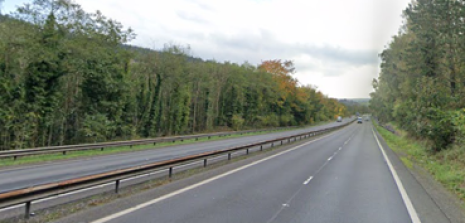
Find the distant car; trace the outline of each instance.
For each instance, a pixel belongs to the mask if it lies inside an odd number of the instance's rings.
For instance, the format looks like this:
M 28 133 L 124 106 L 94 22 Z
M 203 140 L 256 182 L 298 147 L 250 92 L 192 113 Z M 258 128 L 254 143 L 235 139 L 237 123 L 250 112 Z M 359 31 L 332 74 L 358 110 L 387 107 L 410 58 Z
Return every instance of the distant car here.
M 362 124 L 363 122 L 362 117 L 358 117 L 357 122 L 358 124 Z
M 338 115 L 337 122 L 342 122 L 342 118 L 343 117 L 339 116 Z
M 369 121 L 369 117 L 367 117 L 366 116 L 365 121 Z

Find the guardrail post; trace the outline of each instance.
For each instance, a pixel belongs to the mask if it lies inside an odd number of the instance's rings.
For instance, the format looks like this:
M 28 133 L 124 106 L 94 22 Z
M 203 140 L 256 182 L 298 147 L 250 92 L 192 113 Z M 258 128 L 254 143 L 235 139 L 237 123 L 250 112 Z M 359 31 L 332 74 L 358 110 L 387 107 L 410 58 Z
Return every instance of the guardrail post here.
M 119 192 L 120 180 L 118 180 L 120 179 L 116 180 L 115 185 L 115 193 L 118 194 Z
M 283 140 L 279 141 L 281 142 L 281 145 L 283 145 Z
M 246 149 L 246 153 L 248 156 L 249 152 L 249 149 Z
M 198 141 L 198 137 L 196 137 L 196 141 Z
M 64 154 L 62 155 L 66 155 L 66 151 L 61 152 Z
M 211 136 L 208 136 L 208 139 L 211 139 Z
M 130 148 L 134 147 L 132 146 L 134 145 L 130 145 Z
M 156 142 L 153 142 L 154 147 L 156 144 Z
M 228 153 L 228 160 L 231 160 L 231 153 Z
M 274 147 L 274 142 L 272 142 L 271 147 Z
M 207 165 L 207 159 L 204 159 L 204 167 L 208 166 Z
M 101 151 L 105 150 L 104 149 L 104 147 L 101 147 Z M 131 147 L 132 149 L 132 146 Z
M 173 168 L 174 167 L 170 167 L 169 170 L 169 178 L 172 178 Z
M 263 145 L 260 145 L 260 151 L 263 151 Z
M 16 160 L 17 160 L 17 156 L 13 156 L 13 159 Z
M 25 203 L 25 219 L 29 219 L 30 217 L 31 201 L 29 201 Z

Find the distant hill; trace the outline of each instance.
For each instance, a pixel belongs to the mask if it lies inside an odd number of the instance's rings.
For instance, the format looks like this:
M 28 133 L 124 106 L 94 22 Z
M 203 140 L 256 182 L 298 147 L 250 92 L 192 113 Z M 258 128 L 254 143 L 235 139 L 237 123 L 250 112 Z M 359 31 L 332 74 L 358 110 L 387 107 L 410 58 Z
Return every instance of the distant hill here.
M 151 48 L 146 48 L 128 44 L 123 44 L 122 47 L 123 48 L 136 53 L 143 55 L 155 52 L 158 55 L 162 55 L 163 53 L 162 51 L 150 49 Z M 202 59 L 197 57 L 187 56 L 187 61 L 192 62 L 206 62 Z
M 339 99 L 337 100 L 347 106 L 351 106 L 358 105 L 360 104 L 358 102 L 346 99 Z
M 370 100 L 370 98 L 353 98 L 349 99 L 344 99 L 342 100 L 347 100 L 354 101 L 359 103 L 363 103 L 371 101 Z
M 350 99 L 339 99 L 340 102 L 345 104 L 348 105 L 353 105 L 354 103 L 364 106 L 368 106 L 369 104 L 370 98 L 352 98 Z
M 370 113 L 368 106 L 369 104 L 369 100 L 371 99 L 365 98 L 358 98 L 354 99 L 338 99 L 339 102 L 347 106 L 348 109 L 352 114 L 359 113 L 361 114 Z

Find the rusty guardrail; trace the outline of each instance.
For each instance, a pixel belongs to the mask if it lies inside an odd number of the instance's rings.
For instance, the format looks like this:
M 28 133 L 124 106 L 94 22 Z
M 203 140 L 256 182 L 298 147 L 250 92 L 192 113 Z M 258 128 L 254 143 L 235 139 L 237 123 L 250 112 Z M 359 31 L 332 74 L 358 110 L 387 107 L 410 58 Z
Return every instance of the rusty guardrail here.
M 204 134 L 181 136 L 165 137 L 137 140 L 121 141 L 87 144 L 70 145 L 58 146 L 42 147 L 27 149 L 23 149 L 0 151 L 0 158 L 13 158 L 15 161 L 18 157 L 25 156 L 40 155 L 44 154 L 61 153 L 64 155 L 71 151 L 95 150 L 96 149 L 104 150 L 104 148 L 123 146 L 130 146 L 151 144 L 155 145 L 156 143 L 167 142 L 184 141 L 182 140 L 196 139 L 196 141 L 200 138 L 217 136 L 221 137 L 236 134 L 240 134 L 255 133 L 269 131 L 276 131 L 284 129 L 296 128 L 294 127 L 282 127 L 278 128 L 267 129 L 257 130 L 247 130 L 243 131 L 223 132 Z
M 173 173 L 173 167 L 192 162 L 202 160 L 205 168 L 207 165 L 207 159 L 223 155 L 227 155 L 227 159 L 231 161 L 232 153 L 246 149 L 246 154 L 249 154 L 249 149 L 260 146 L 260 151 L 262 151 L 266 145 L 270 144 L 270 148 L 275 146 L 275 143 L 280 142 L 281 146 L 286 140 L 287 143 L 319 135 L 342 128 L 356 121 L 354 120 L 345 124 L 320 130 L 307 132 L 289 136 L 259 142 L 235 147 L 229 149 L 213 151 L 164 161 L 160 161 L 149 164 L 111 171 L 58 182 L 44 184 L 6 192 L 0 194 L 0 209 L 20 204 L 25 204 L 25 218 L 30 218 L 31 205 L 32 201 L 46 198 L 52 196 L 63 194 L 73 191 L 107 183 L 115 182 L 115 192 L 118 193 L 121 180 L 145 174 L 159 170 L 168 170 L 168 177 L 171 178 Z

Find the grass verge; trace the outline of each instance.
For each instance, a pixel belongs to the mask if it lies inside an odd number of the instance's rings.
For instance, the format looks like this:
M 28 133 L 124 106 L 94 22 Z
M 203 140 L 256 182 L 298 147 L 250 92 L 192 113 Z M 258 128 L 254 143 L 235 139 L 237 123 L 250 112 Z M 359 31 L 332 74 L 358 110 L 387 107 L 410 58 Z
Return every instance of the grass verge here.
M 447 189 L 455 194 L 463 201 L 465 201 L 465 149 L 463 146 L 455 145 L 448 149 L 446 149 L 436 153 L 431 153 L 426 143 L 421 141 L 415 140 L 408 137 L 404 134 L 396 135 L 376 124 L 375 125 L 377 130 L 384 139 L 390 148 L 398 154 L 404 165 L 411 169 L 417 165 L 426 170 L 439 182 Z
M 0 168 L 4 167 L 28 164 L 35 164 L 53 161 L 62 160 L 66 160 L 78 158 L 89 157 L 101 155 L 106 155 L 119 153 L 145 150 L 161 148 L 169 146 L 189 144 L 200 142 L 235 138 L 247 136 L 260 135 L 271 133 L 289 131 L 289 129 L 283 129 L 285 130 L 272 131 L 258 132 L 260 133 L 235 134 L 228 136 L 213 136 L 209 139 L 206 137 L 200 138 L 196 141 L 195 139 L 186 140 L 182 141 L 170 142 L 157 143 L 156 145 L 149 144 L 145 145 L 129 146 L 114 147 L 106 148 L 102 151 L 99 149 L 94 150 L 72 151 L 73 152 L 68 151 L 65 156 L 60 153 L 39 155 L 20 157 L 16 160 L 11 159 L 13 158 L 0 159 Z M 317 126 L 322 125 L 329 122 L 322 122 L 309 126 L 305 126 L 305 128 L 313 126 Z

